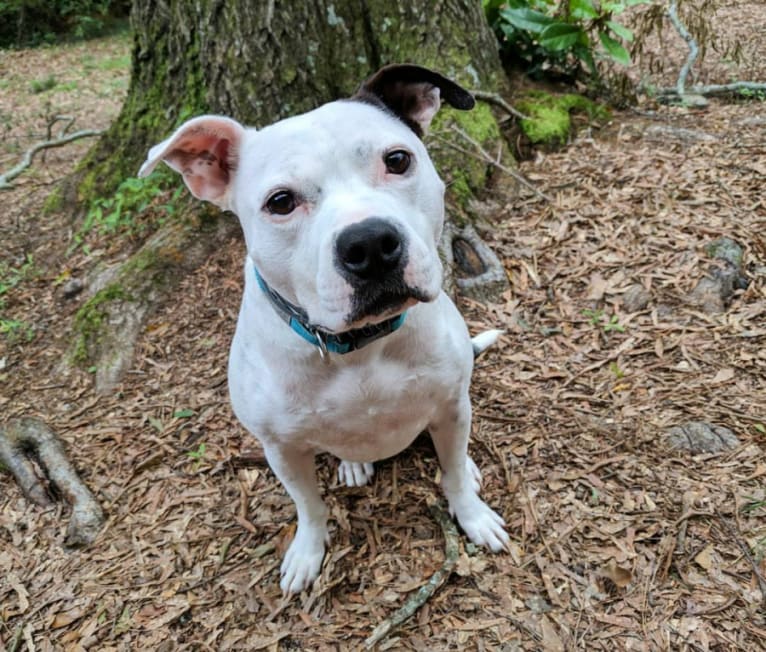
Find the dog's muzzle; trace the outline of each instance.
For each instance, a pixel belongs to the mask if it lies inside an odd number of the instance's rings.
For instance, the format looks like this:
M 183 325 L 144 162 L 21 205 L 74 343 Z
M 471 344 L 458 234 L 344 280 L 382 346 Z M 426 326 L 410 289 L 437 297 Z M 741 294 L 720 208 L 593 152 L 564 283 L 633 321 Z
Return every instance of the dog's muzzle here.
M 371 217 L 345 227 L 337 236 L 335 244 L 335 265 L 339 273 L 353 289 L 351 310 L 346 319 L 350 323 L 363 321 L 367 318 L 394 312 L 413 300 L 420 301 L 427 299 L 419 289 L 408 286 L 403 276 L 408 260 L 408 250 L 406 237 L 391 221 L 378 217 Z

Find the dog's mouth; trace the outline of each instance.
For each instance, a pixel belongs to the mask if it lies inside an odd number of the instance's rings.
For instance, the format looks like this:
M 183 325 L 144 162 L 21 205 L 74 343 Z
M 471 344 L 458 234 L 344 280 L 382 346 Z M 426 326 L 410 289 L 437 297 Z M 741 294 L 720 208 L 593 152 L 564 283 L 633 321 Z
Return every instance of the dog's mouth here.
M 368 287 L 357 288 L 352 301 L 352 309 L 345 320 L 351 329 L 377 324 L 401 313 L 420 302 L 431 302 L 434 298 L 421 289 L 407 286 L 401 280 L 388 284 L 378 284 Z

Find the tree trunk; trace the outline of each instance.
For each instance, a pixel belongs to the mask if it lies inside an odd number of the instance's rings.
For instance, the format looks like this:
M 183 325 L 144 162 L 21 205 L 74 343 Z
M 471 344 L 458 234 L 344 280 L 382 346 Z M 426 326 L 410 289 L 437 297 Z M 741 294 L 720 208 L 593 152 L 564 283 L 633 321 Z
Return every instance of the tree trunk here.
M 126 176 L 134 176 L 149 146 L 165 138 L 179 123 L 201 112 L 220 113 L 257 127 L 315 108 L 321 104 L 353 93 L 361 81 L 386 63 L 409 62 L 433 68 L 468 88 L 502 92 L 505 78 L 497 54 L 497 42 L 486 21 L 479 0 L 342 0 L 281 3 L 245 0 L 202 0 L 193 3 L 177 0 L 135 0 L 131 17 L 135 36 L 132 79 L 129 94 L 120 117 L 87 158 L 83 167 L 87 177 L 81 189 L 111 190 Z M 483 140 L 489 133 L 499 141 L 499 133 L 486 105 L 481 105 L 460 123 Z
M 260 127 L 353 93 L 361 81 L 386 63 L 410 62 L 435 69 L 469 89 L 497 92 L 505 91 L 505 79 L 497 53 L 497 42 L 487 23 L 479 0 L 342 0 L 280 3 L 248 0 L 200 0 L 194 3 L 178 0 L 135 0 L 131 16 L 135 37 L 131 86 L 121 115 L 83 162 L 70 188 L 82 203 L 114 190 L 124 178 L 135 175 L 149 147 L 167 137 L 182 121 L 201 113 L 219 113 L 233 117 L 244 124 Z M 482 192 L 493 170 L 479 155 L 477 143 L 494 154 L 503 139 L 489 105 L 480 103 L 468 114 L 443 108 L 432 128 L 427 144 L 447 185 L 452 226 L 446 230 L 450 237 L 459 237 L 470 221 L 470 200 Z M 125 298 L 135 294 L 127 287 L 115 305 L 124 311 Z M 453 260 L 451 241 L 443 247 L 448 264 Z M 488 265 L 482 259 L 474 272 L 485 273 Z M 464 244 L 471 247 L 471 238 L 460 238 Z M 108 302 L 103 302 L 100 309 L 108 311 Z

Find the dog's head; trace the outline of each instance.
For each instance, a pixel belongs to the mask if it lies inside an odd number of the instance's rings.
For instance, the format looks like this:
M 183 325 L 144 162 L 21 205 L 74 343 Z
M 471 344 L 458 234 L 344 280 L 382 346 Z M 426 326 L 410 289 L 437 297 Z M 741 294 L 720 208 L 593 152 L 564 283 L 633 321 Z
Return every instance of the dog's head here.
M 187 121 L 168 139 L 152 148 L 138 175 L 145 176 L 162 160 L 179 173 L 194 196 L 235 212 L 242 223 L 249 257 L 270 287 L 306 312 L 310 322 L 330 332 L 341 332 L 386 320 L 420 301 L 433 301 L 439 294 L 443 274 L 436 246 L 443 226 L 443 186 L 421 140 L 442 100 L 459 109 L 471 109 L 474 98 L 457 84 L 430 70 L 412 65 L 394 65 L 383 68 L 362 84 L 355 96 L 279 122 L 258 131 L 221 116 L 203 116 Z

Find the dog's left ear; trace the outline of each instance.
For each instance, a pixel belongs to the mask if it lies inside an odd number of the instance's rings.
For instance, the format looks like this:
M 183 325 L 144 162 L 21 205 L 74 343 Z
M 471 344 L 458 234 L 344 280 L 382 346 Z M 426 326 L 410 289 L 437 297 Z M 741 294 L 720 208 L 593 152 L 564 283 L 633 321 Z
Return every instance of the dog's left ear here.
M 449 79 L 427 68 L 410 64 L 393 64 L 382 68 L 362 84 L 352 99 L 384 105 L 406 123 L 419 136 L 423 136 L 440 106 L 441 98 L 453 107 L 462 110 L 471 110 L 475 104 L 474 98 L 468 91 Z
M 211 202 L 225 209 L 229 208 L 228 201 L 229 190 L 237 167 L 238 155 L 245 129 L 236 121 L 223 116 L 206 115 L 189 120 L 176 130 L 170 138 L 152 147 L 138 173 L 139 178 L 148 176 L 161 161 L 183 176 L 184 181 L 191 192 L 196 198 Z

